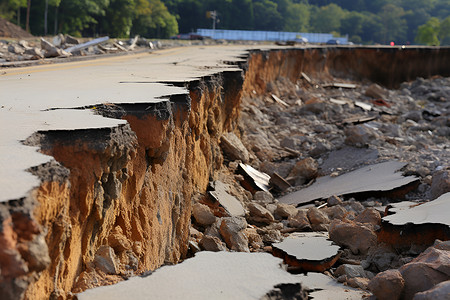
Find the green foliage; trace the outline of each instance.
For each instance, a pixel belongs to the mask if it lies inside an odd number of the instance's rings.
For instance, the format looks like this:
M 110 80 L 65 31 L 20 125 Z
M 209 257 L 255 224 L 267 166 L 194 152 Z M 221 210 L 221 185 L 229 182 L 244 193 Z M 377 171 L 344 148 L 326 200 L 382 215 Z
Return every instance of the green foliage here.
M 440 26 L 438 36 L 440 41 L 440 45 L 450 46 L 450 16 L 449 16 L 440 23 Z
M 330 4 L 320 8 L 317 12 L 312 18 L 311 26 L 314 32 L 324 33 L 328 33 L 332 31 L 340 32 L 341 23 L 342 19 L 344 19 L 347 13 L 342 8 L 335 4 Z
M 438 35 L 440 28 L 440 23 L 439 19 L 435 18 L 431 18 L 426 24 L 419 26 L 418 33 L 416 37 L 416 42 L 427 45 L 439 45 L 440 41 L 439 43 Z
M 354 43 L 387 43 L 394 40 L 397 44 L 413 41 L 429 44 L 449 45 L 450 41 L 449 31 L 450 23 L 450 0 L 233 0 L 48 0 L 48 28 L 55 27 L 57 32 L 91 36 L 108 34 L 113 37 L 127 37 L 131 34 L 138 34 L 148 37 L 164 38 L 174 35 L 178 32 L 187 33 L 200 28 L 212 28 L 213 21 L 205 15 L 210 11 L 216 11 L 218 16 L 216 24 L 217 29 L 265 30 L 278 31 L 338 33 L 342 35 L 348 35 Z M 23 26 L 26 13 L 27 0 L 0 0 L 0 16 L 17 23 L 19 14 Z M 45 0 L 32 0 L 30 20 L 30 27 L 33 34 L 40 35 L 44 30 L 44 18 Z M 432 17 L 439 21 L 439 28 L 433 25 L 435 21 Z
M 310 16 L 309 6 L 307 4 L 299 3 L 291 3 L 288 7 L 286 12 L 284 16 L 285 16 L 285 22 L 283 30 L 293 32 L 306 32 L 309 26 Z

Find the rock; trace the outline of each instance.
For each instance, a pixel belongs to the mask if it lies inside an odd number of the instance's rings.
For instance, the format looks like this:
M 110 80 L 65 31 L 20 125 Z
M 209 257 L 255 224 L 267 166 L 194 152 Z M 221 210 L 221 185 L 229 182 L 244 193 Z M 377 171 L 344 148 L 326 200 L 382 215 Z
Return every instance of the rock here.
M 328 217 L 325 213 L 321 211 L 317 208 L 316 207 L 312 207 L 308 209 L 307 214 L 309 221 L 312 225 L 327 224 L 331 223 Z
M 25 50 L 25 49 L 15 44 L 10 44 L 8 47 L 8 51 L 12 53 L 20 55 L 24 54 Z
M 260 223 L 269 224 L 275 221 L 275 220 L 272 214 L 267 209 L 260 205 L 256 203 L 251 203 L 248 205 L 249 213 L 249 219 L 253 222 Z
M 450 192 L 450 171 L 448 170 L 440 170 L 435 173 L 432 177 L 431 192 L 432 199 L 436 199 L 437 198 L 443 194 Z
M 230 132 L 231 133 L 226 133 L 222 135 L 221 140 L 221 147 L 224 153 L 232 160 L 240 160 L 245 163 L 249 161 L 249 154 L 247 150 L 240 140 L 234 133 Z
M 278 203 L 275 212 L 276 215 L 282 218 L 283 218 L 287 219 L 296 215 L 298 211 L 298 209 L 293 205 L 281 203 Z
M 301 185 L 317 177 L 318 173 L 318 163 L 313 158 L 309 157 L 308 158 L 298 161 L 292 170 L 289 175 L 289 177 L 295 178 L 295 185 Z
M 215 222 L 205 230 L 204 235 L 208 235 L 218 237 L 220 240 L 222 237 L 220 233 L 220 227 L 222 223 L 223 218 L 217 218 Z
M 108 244 L 118 253 L 122 252 L 123 251 L 128 250 L 132 248 L 131 242 L 127 239 L 123 232 L 122 228 L 120 226 L 116 226 L 112 232 L 110 234 L 108 238 Z
M 70 35 L 65 35 L 65 43 L 71 44 L 74 45 L 80 44 L 79 40 L 76 38 Z
M 263 247 L 264 246 L 262 238 L 258 233 L 256 229 L 254 228 L 246 228 L 244 231 L 244 232 L 248 239 L 249 245 L 250 245 L 254 248 L 252 249 L 259 249 Z
M 253 197 L 254 200 L 261 203 L 273 203 L 274 201 L 274 199 L 271 193 L 270 192 L 262 191 L 256 191 Z
M 440 282 L 447 281 L 450 276 L 450 251 L 437 249 L 432 246 L 425 251 L 409 263 L 399 268 L 399 271 L 402 275 L 405 281 L 404 295 L 405 299 L 412 299 L 416 293 L 426 291 L 430 289 Z
M 208 251 L 218 252 L 219 251 L 225 251 L 227 250 L 226 246 L 219 238 L 214 236 L 204 235 L 202 239 L 200 240 L 199 245 L 203 250 Z
M 367 208 L 355 218 L 355 221 L 361 223 L 366 223 L 374 225 L 380 225 L 381 223 L 381 216 L 379 212 L 376 209 L 372 208 Z
M 405 282 L 401 274 L 398 270 L 388 270 L 378 274 L 373 278 L 370 281 L 368 285 L 368 289 L 375 295 L 377 299 L 382 300 L 396 300 L 400 299 L 404 286 Z
M 368 285 L 370 280 L 367 278 L 357 277 L 353 277 L 355 278 L 350 278 L 347 280 L 347 284 L 352 287 L 356 288 L 365 289 L 363 290 L 367 289 Z
M 339 266 L 336 270 L 334 274 L 335 276 L 339 276 L 346 275 L 348 279 L 349 278 L 358 277 L 362 277 L 366 278 L 368 274 L 366 272 L 361 265 L 344 264 Z
M 335 205 L 337 206 L 334 206 L 326 208 L 323 209 L 323 212 L 326 213 L 330 220 L 332 220 L 337 219 L 342 220 L 347 217 L 347 218 L 352 219 L 349 217 L 353 217 L 354 216 L 353 211 L 351 214 L 343 207 L 339 205 Z
M 227 245 L 231 250 L 243 252 L 249 252 L 248 243 L 248 237 L 244 234 L 244 230 L 247 226 L 247 222 L 243 218 L 235 217 L 227 217 L 223 218 L 220 227 L 220 233 Z
M 438 284 L 432 288 L 424 292 L 420 292 L 415 294 L 413 300 L 437 300 L 435 299 L 449 300 L 450 298 L 450 280 L 447 280 L 449 281 L 442 282 Z
M 216 218 L 208 206 L 200 203 L 195 203 L 192 209 L 192 213 L 196 222 L 201 225 L 204 226 L 208 226 L 212 224 L 216 221 Z
M 388 92 L 380 86 L 377 84 L 371 84 L 367 89 L 366 88 L 365 95 L 371 98 L 376 99 L 381 99 L 385 100 L 387 98 L 388 94 Z
M 278 243 L 282 241 L 283 240 L 283 236 L 282 236 L 280 231 L 276 229 L 261 229 L 257 230 L 259 235 L 261 236 L 264 243 Z
M 290 216 L 288 220 L 289 222 L 289 226 L 295 228 L 306 231 L 311 229 L 311 225 L 308 218 L 306 210 L 298 210 L 297 214 L 295 216 L 291 217 Z
M 377 240 L 377 236 L 373 231 L 366 227 L 357 223 L 352 222 L 347 220 L 343 221 L 337 220 L 333 220 L 330 225 L 329 230 L 330 239 L 337 243 L 339 245 L 348 247 L 355 254 L 366 254 L 370 247 L 376 245 Z
M 373 248 L 371 249 L 367 258 L 367 262 L 372 265 L 372 270 L 379 272 L 382 272 L 387 270 L 393 268 L 393 264 L 398 258 L 396 254 L 392 252 L 391 251 L 391 250 L 381 246 L 377 246 L 379 247 Z
M 327 200 L 327 205 L 330 207 L 341 204 L 342 202 L 342 201 L 339 196 L 334 195 L 332 196 L 330 196 Z
M 52 57 L 66 56 L 65 57 L 72 55 L 71 54 L 65 51 L 54 46 L 54 45 L 42 38 L 41 39 L 41 48 L 46 51 L 45 52 L 44 56 L 47 58 Z
M 40 59 L 44 58 L 44 54 L 42 50 L 36 47 L 32 48 L 25 50 L 25 54 L 30 55 L 31 55 L 36 58 Z
M 358 125 L 354 126 L 350 126 L 346 128 L 345 128 L 344 132 L 346 136 L 345 143 L 345 144 L 361 148 L 366 146 L 367 145 L 368 145 L 371 140 L 376 139 L 376 134 L 373 129 L 370 128 L 364 125 Z
M 109 246 L 105 245 L 101 245 L 103 246 L 100 246 L 96 253 L 93 261 L 96 268 L 107 274 L 117 274 L 119 269 L 116 256 L 113 249 Z

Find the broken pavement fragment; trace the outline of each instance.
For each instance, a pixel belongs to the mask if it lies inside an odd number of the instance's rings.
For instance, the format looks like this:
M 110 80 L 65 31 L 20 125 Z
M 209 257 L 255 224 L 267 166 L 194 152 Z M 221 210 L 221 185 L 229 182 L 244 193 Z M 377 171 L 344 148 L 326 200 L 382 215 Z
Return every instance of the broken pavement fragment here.
M 396 205 L 395 213 L 382 218 L 381 229 L 378 233 L 378 241 L 387 243 L 396 247 L 409 247 L 413 244 L 420 245 L 432 245 L 436 239 L 445 240 L 450 240 L 450 220 L 449 216 L 450 206 L 450 192 L 449 192 L 432 201 L 417 205 L 412 206 L 408 205 L 409 208 L 401 207 L 400 203 Z
M 237 172 L 245 177 L 243 181 L 241 181 L 241 185 L 248 190 L 253 194 L 258 191 L 261 190 L 269 192 L 269 186 L 270 176 L 267 174 L 259 171 L 248 165 L 240 163 Z
M 247 150 L 240 140 L 233 132 L 228 132 L 230 133 L 225 133 L 222 135 L 220 144 L 223 151 L 231 160 L 240 160 L 244 162 L 248 162 L 249 160 L 249 154 Z
M 340 247 L 336 245 L 333 245 L 333 242 L 329 240 L 327 234 L 313 233 L 293 233 L 281 243 L 277 243 L 272 245 L 274 255 L 284 259 L 285 263 L 299 271 L 306 272 L 311 271 L 322 272 L 332 267 L 340 257 L 339 251 Z
M 215 201 L 219 202 L 222 207 L 226 210 L 229 215 L 234 216 L 245 216 L 245 210 L 242 205 L 240 201 L 233 196 L 228 193 L 226 185 L 220 181 L 214 181 L 214 191 L 209 191 L 209 194 Z
M 162 267 L 146 277 L 135 277 L 115 285 L 91 289 L 77 295 L 79 300 L 126 299 L 208 299 L 259 299 L 280 284 L 294 284 L 299 283 L 299 279 L 294 275 L 290 274 L 281 268 L 281 260 L 266 253 L 251 254 L 247 253 L 209 252 L 198 252 L 194 258 L 188 259 L 178 265 Z
M 302 284 L 309 292 L 309 299 L 326 300 L 358 300 L 365 299 L 370 294 L 359 289 L 352 288 L 339 283 L 334 279 L 326 275 L 320 273 L 310 272 L 305 275 L 301 274 L 296 276 Z
M 303 204 L 307 204 L 318 199 L 326 199 L 334 195 L 352 195 L 365 192 L 384 192 L 393 190 L 410 184 L 418 180 L 416 177 L 412 176 L 403 177 L 401 173 L 397 171 L 406 165 L 406 163 L 395 161 L 390 161 L 364 167 L 354 171 L 336 177 L 326 176 L 318 178 L 315 183 L 308 187 L 284 196 L 278 199 L 282 203 L 293 204 L 298 206 Z

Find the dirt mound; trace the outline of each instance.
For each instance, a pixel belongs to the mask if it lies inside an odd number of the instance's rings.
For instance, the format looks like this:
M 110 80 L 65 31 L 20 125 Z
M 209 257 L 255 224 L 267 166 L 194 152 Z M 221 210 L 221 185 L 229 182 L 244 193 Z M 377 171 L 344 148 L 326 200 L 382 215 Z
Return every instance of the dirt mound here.
M 24 30 L 20 27 L 4 19 L 0 18 L 0 37 L 15 38 L 23 38 L 32 37 L 34 36 Z

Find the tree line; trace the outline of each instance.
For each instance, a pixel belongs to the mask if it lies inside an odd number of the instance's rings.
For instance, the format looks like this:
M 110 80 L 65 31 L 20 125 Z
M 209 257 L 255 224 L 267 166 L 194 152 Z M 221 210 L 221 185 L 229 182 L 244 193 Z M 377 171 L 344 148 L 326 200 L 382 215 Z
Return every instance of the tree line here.
M 57 32 L 88 36 L 107 34 L 114 37 L 126 37 L 137 34 L 151 38 L 167 38 L 180 32 L 185 33 L 193 31 L 198 28 L 212 28 L 212 21 L 208 12 L 213 11 L 217 12 L 216 29 L 260 30 L 304 32 L 332 33 L 336 35 L 348 35 L 350 40 L 355 43 L 377 43 L 386 44 L 392 41 L 398 44 L 417 43 L 431 45 L 450 45 L 450 0 L 287 0 L 0 0 L 0 16 L 30 29 L 34 35 L 53 34 Z

